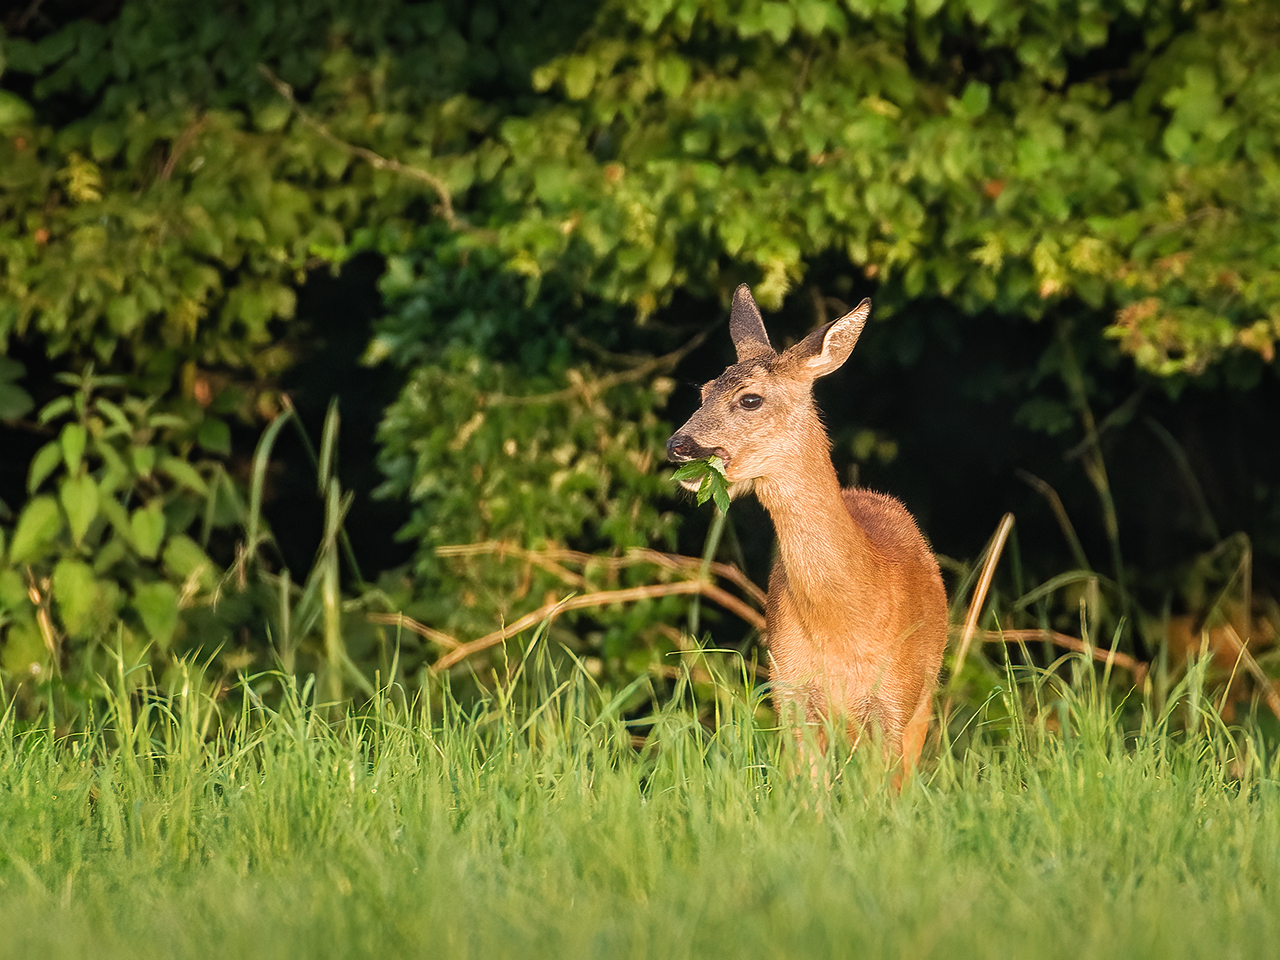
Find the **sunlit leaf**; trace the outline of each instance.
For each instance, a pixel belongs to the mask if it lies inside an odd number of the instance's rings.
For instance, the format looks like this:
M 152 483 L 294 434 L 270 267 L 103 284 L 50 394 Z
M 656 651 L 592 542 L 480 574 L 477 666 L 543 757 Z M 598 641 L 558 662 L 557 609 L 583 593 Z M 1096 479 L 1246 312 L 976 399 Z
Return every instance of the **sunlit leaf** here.
M 62 444 L 57 441 L 51 441 L 39 449 L 33 458 L 29 468 L 27 489 L 29 493 L 34 493 L 40 486 L 52 473 L 63 460 Z
M 60 487 L 59 498 L 66 513 L 73 539 L 77 544 L 81 541 L 98 513 L 99 495 L 98 486 L 94 478 L 87 474 L 65 477 Z
M 173 585 L 164 581 L 159 581 L 141 585 L 136 589 L 133 600 L 133 606 L 152 640 L 162 649 L 167 649 L 171 642 L 179 620 L 178 594 Z
M 195 541 L 184 535 L 180 534 L 171 537 L 163 553 L 163 563 L 174 575 L 183 580 L 193 579 L 203 587 L 211 588 L 215 580 L 216 569 L 210 559 L 204 551 Z
M 38 557 L 58 535 L 63 527 L 62 514 L 55 499 L 51 496 L 41 495 L 33 498 L 27 503 L 17 521 L 9 551 L 9 558 L 12 563 L 27 563 Z
M 86 430 L 81 424 L 72 422 L 65 425 L 60 435 L 60 439 L 63 458 L 69 474 L 75 474 L 79 471 L 82 457 L 86 443 Z
M 53 594 L 63 625 L 70 636 L 77 638 L 89 637 L 106 627 L 115 611 L 104 609 L 104 593 L 91 568 L 84 562 L 74 559 L 62 559 L 54 569 L 52 580 Z
M 130 518 L 130 529 L 133 545 L 140 555 L 148 559 L 155 559 L 164 537 L 166 522 L 162 507 L 158 500 L 154 500 L 145 506 L 134 510 Z

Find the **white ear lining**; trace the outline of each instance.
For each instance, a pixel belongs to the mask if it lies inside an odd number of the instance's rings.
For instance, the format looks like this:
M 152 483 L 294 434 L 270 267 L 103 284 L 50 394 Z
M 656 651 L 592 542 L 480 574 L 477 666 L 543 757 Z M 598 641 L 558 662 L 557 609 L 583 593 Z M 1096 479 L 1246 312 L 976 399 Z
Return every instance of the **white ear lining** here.
M 863 300 L 854 310 L 830 323 L 822 333 L 820 348 L 803 359 L 803 366 L 815 379 L 835 371 L 848 359 L 868 319 L 871 305 L 869 300 Z

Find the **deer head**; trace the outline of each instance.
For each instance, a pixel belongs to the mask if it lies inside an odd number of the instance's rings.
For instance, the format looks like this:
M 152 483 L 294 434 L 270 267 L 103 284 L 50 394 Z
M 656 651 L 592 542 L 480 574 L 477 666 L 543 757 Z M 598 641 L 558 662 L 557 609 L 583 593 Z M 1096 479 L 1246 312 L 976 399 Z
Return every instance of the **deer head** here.
M 794 469 L 795 458 L 805 447 L 820 443 L 823 458 L 827 457 L 827 439 L 812 403 L 812 382 L 840 367 L 851 353 L 870 313 L 870 300 L 863 300 L 853 311 L 817 329 L 780 355 L 771 347 L 759 309 L 745 283 L 734 294 L 729 327 L 739 361 L 701 388 L 702 405 L 669 440 L 666 447 L 668 458 L 678 463 L 717 455 L 724 463 L 726 478 L 742 490 L 754 480 Z

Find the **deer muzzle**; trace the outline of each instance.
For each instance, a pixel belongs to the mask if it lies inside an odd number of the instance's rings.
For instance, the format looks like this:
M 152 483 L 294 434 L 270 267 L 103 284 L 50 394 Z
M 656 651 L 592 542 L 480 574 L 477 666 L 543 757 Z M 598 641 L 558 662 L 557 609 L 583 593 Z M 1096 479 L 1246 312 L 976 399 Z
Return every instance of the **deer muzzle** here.
M 666 446 L 666 452 L 669 460 L 675 462 L 685 462 L 716 456 L 727 460 L 726 452 L 721 447 L 711 448 L 704 447 L 691 437 L 683 434 L 676 434 L 669 439 Z

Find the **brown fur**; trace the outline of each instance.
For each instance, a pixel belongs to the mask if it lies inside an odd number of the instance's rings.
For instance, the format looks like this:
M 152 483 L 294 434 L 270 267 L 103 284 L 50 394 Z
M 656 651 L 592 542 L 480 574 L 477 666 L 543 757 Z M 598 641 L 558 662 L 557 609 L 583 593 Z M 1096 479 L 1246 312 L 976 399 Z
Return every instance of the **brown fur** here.
M 740 361 L 703 388 L 703 405 L 667 444 L 671 459 L 686 460 L 717 453 L 737 493 L 750 484 L 772 517 L 779 540 L 779 555 L 770 577 L 766 619 L 778 714 L 794 722 L 817 722 L 832 716 L 848 724 L 854 742 L 869 730 L 879 737 L 888 760 L 900 764 L 895 781 L 914 770 L 926 735 L 947 632 L 946 597 L 937 562 L 908 510 L 893 497 L 861 488 L 841 489 L 829 454 L 829 442 L 811 397 L 812 380 L 839 367 L 852 349 L 870 308 L 868 301 L 779 356 L 773 352 L 745 285 L 735 296 L 733 330 Z M 761 397 L 757 408 L 744 408 L 742 396 Z

